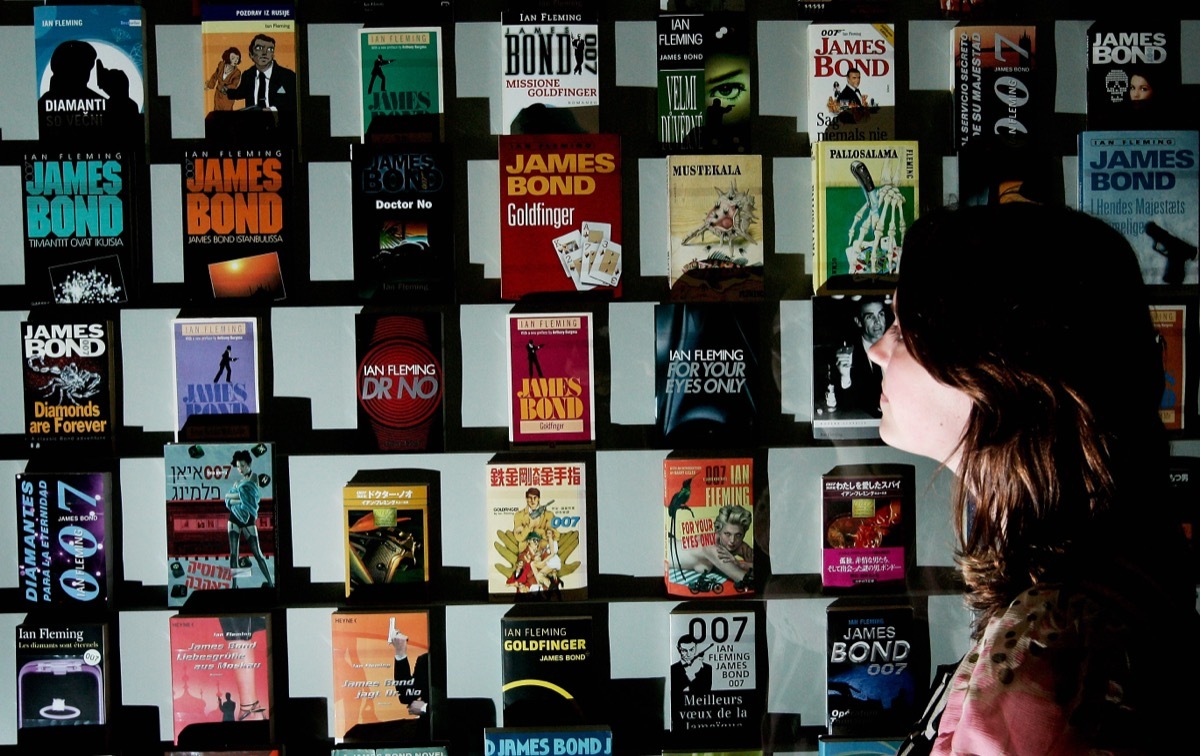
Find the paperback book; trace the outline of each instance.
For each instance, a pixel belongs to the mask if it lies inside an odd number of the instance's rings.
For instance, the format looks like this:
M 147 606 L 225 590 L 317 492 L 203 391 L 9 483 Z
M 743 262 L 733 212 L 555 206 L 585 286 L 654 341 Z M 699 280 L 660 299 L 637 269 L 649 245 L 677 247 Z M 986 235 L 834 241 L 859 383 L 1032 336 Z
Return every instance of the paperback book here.
M 453 245 L 452 177 L 453 170 L 448 147 L 440 144 L 390 143 L 351 146 L 353 251 L 355 285 L 360 298 L 375 303 L 441 302 L 446 300 L 452 289 Z
M 17 537 L 21 596 L 30 607 L 69 606 L 78 609 L 103 606 L 111 592 L 111 526 L 108 516 L 113 487 L 111 472 L 26 472 L 16 474 L 16 496 L 20 525 Z
M 137 182 L 135 152 L 127 148 L 107 149 L 87 136 L 74 139 L 72 151 L 31 148 L 21 151 L 21 165 L 24 230 L 23 239 L 26 289 L 33 304 L 121 304 L 130 301 L 136 257 L 136 217 L 133 189 Z
M 1011 145 L 1020 146 L 1050 134 L 1039 133 L 1039 118 L 1045 97 L 1039 81 L 1035 80 L 1037 61 L 1037 28 L 1031 24 L 1022 26 L 961 25 L 952 28 L 952 48 L 955 61 L 951 86 L 954 105 L 954 148 L 959 150 L 972 139 L 985 135 L 994 135 Z
M 538 726 L 534 727 L 484 727 L 484 753 L 488 756 L 496 756 L 522 754 L 575 754 L 593 756 L 613 756 L 611 729 L 597 726 L 560 727 L 555 726 Z
M 508 319 L 508 361 L 510 414 L 509 440 L 515 443 L 591 442 L 595 440 L 592 316 L 589 312 L 573 313 L 539 313 L 509 314 Z
M 838 141 L 885 141 L 896 139 L 895 33 L 893 25 L 882 23 L 816 23 L 808 25 L 807 38 L 809 57 L 808 86 L 809 139 L 814 143 L 825 140 Z
M 337 611 L 332 614 L 332 637 L 334 736 L 339 742 L 428 741 L 430 737 L 430 661 L 431 641 L 428 612 L 424 611 L 396 612 L 367 612 Z
M 663 461 L 664 483 L 664 580 L 668 594 L 694 598 L 729 597 L 755 593 L 754 568 L 754 513 L 753 458 L 746 457 L 682 458 L 669 456 Z
M 813 337 L 812 376 L 812 423 L 814 438 L 876 438 L 881 417 L 882 369 L 868 358 L 868 349 L 881 339 L 894 320 L 891 295 L 877 294 L 856 296 L 816 296 L 812 298 Z
M 552 134 L 539 136 L 503 136 L 499 138 L 500 173 L 500 239 L 501 297 L 512 301 L 533 293 L 600 291 L 617 297 L 621 295 L 622 251 L 621 138 L 615 134 L 568 135 Z
M 501 12 L 503 62 L 501 80 L 502 102 L 502 135 L 564 134 L 596 134 L 599 130 L 599 30 L 594 2 L 578 2 L 560 7 L 549 1 L 517 3 Z
M 1186 123 L 1185 108 L 1180 106 L 1181 68 L 1180 27 L 1178 21 L 1142 22 L 1130 17 L 1119 20 L 1095 21 L 1087 30 L 1087 65 L 1086 82 L 1088 130 L 1152 129 L 1156 130 L 1178 128 Z
M 1196 260 L 1200 231 L 1200 218 L 1197 211 L 1200 171 L 1197 161 L 1200 138 L 1196 131 L 1084 131 L 1079 136 L 1079 209 L 1105 220 L 1127 238 L 1138 256 L 1146 284 L 1194 284 L 1200 281 L 1200 268 Z
M 758 155 L 667 155 L 667 176 L 669 229 L 668 259 L 670 298 L 677 301 L 742 301 L 762 299 L 764 288 L 763 268 L 765 231 L 758 213 L 763 197 L 762 158 Z
M 748 17 L 743 10 L 728 9 L 699 12 L 660 12 L 657 18 L 657 106 L 659 147 L 667 153 L 691 153 L 744 154 L 750 150 L 750 125 L 753 108 Z
M 760 742 L 764 712 L 766 682 L 761 671 L 757 616 L 754 610 L 710 610 L 693 609 L 683 605 L 670 613 L 670 637 L 672 645 L 670 675 L 671 728 L 672 742 L 678 747 L 691 745 L 708 751 L 717 746 L 730 747 Z
M 443 112 L 442 31 L 439 27 L 414 27 L 363 28 L 359 30 L 359 43 L 361 126 L 364 143 L 392 142 L 397 140 L 440 141 L 443 130 L 441 120 Z
M 753 445 L 766 402 L 761 378 L 765 353 L 761 341 L 761 310 L 752 304 L 661 304 L 655 306 L 655 350 L 656 432 L 661 445 L 697 447 Z
M 139 5 L 47 5 L 33 7 L 35 69 L 37 80 L 39 134 L 42 139 L 60 141 L 101 137 L 137 146 L 144 141 L 145 128 L 143 115 L 145 102 L 143 10 Z
M 890 586 L 903 587 L 911 560 L 912 522 L 915 512 L 915 470 L 911 465 L 878 463 L 863 465 L 838 465 L 821 477 L 824 535 L 822 554 L 822 586 L 826 588 L 859 588 L 866 586 L 874 590 Z
M 177 745 L 185 737 L 198 737 L 201 732 L 213 734 L 224 727 L 253 728 L 269 733 L 272 704 L 271 669 L 271 618 L 268 614 L 248 613 L 211 616 L 193 616 L 175 615 L 170 618 L 172 709 L 174 741 Z
M 55 309 L 51 312 L 31 313 L 30 319 L 21 323 L 22 391 L 27 445 L 30 451 L 39 454 L 69 449 L 74 452 L 91 451 L 109 454 L 116 446 L 116 346 L 113 322 L 101 313 Z
M 438 499 L 438 475 L 424 470 L 360 470 L 343 489 L 343 517 L 347 566 L 345 596 L 359 595 L 378 587 L 425 583 L 431 579 L 431 521 L 436 515 L 431 506 Z
M 1164 388 L 1159 410 L 1160 417 L 1167 430 L 1182 430 L 1185 426 L 1187 407 L 1186 397 L 1187 393 L 1186 356 L 1187 304 L 1153 304 L 1150 309 L 1158 341 L 1162 351 L 1164 374 Z
M 490 555 L 497 560 L 488 574 L 488 592 L 493 599 L 548 598 L 586 598 L 588 583 L 588 517 L 586 501 L 586 468 L 582 462 L 500 462 L 487 464 L 486 495 L 489 531 L 495 534 Z
M 553 727 L 567 725 L 580 725 L 603 720 L 604 690 L 607 661 L 594 643 L 596 636 L 593 617 L 589 615 L 529 615 L 515 612 L 521 607 L 513 607 L 501 620 L 502 654 L 502 698 L 504 726 Z
M 365 448 L 375 451 L 400 452 L 439 452 L 444 446 L 444 405 L 445 375 L 443 367 L 442 318 L 439 312 L 397 314 L 362 312 L 355 316 L 358 365 L 357 375 L 358 428 Z
M 185 149 L 182 165 L 184 278 L 191 298 L 198 301 L 233 298 L 278 301 L 285 298 L 284 271 L 294 231 L 290 214 L 292 174 L 292 151 L 281 147 L 213 147 L 206 143 Z
M 107 628 L 102 622 L 43 623 L 28 620 L 16 627 L 16 648 L 15 655 L 17 724 L 20 729 L 31 728 L 62 727 L 106 724 L 108 715 L 109 695 Z
M 920 206 L 918 144 L 914 141 L 896 141 L 844 143 L 825 141 L 813 144 L 813 220 L 814 242 L 813 285 L 816 293 L 828 293 L 893 288 L 899 270 L 905 233 L 918 216 Z
M 827 735 L 818 735 L 818 756 L 896 756 L 904 741 L 903 737 L 888 738 L 872 737 L 838 737 Z
M 277 533 L 272 443 L 251 444 L 212 443 L 168 444 L 164 446 L 168 605 L 174 607 L 184 605 L 196 591 L 218 591 L 275 586 Z
M 239 318 L 177 318 L 172 321 L 175 374 L 175 402 L 178 427 L 184 432 L 190 417 L 202 415 L 256 415 L 259 411 L 258 320 L 252 317 Z

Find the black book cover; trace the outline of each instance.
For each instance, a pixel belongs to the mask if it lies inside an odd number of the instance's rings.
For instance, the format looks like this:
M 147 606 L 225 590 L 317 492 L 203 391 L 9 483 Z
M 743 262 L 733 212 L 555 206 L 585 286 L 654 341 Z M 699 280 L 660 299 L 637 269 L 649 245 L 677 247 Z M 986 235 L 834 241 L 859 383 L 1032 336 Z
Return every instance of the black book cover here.
M 1010 145 L 1023 146 L 1050 134 L 1038 132 L 1048 121 L 1046 110 L 1046 94 L 1038 77 L 1037 28 L 1031 23 L 1024 25 L 995 26 L 966 24 L 953 28 L 952 40 L 955 63 L 953 85 L 954 110 L 953 114 L 954 148 L 960 149 L 973 139 L 992 133 Z
M 503 700 L 503 723 L 504 727 L 575 725 L 604 721 L 608 712 L 600 707 L 607 663 L 601 654 L 593 617 L 587 614 L 541 613 L 521 611 L 522 607 L 514 607 L 501 620 Z
M 94 622 L 45 623 L 28 621 L 16 627 L 16 691 L 18 728 L 39 728 L 106 724 L 108 711 L 107 646 L 107 630 L 105 624 Z
M 1087 29 L 1087 130 L 1171 129 L 1184 127 L 1191 110 L 1181 106 L 1180 21 L 1142 22 L 1135 16 L 1116 21 L 1097 21 Z

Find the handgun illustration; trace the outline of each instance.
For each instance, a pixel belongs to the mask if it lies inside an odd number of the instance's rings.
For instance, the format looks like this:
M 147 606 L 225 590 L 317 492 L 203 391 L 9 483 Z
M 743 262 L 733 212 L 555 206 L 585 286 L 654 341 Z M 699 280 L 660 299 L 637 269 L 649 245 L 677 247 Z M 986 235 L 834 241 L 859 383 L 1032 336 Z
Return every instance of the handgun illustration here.
M 1152 238 L 1154 250 L 1167 258 L 1167 264 L 1162 281 L 1168 284 L 1182 284 L 1185 278 L 1184 263 L 1197 257 L 1198 249 L 1170 233 L 1151 220 L 1145 227 L 1145 232 Z

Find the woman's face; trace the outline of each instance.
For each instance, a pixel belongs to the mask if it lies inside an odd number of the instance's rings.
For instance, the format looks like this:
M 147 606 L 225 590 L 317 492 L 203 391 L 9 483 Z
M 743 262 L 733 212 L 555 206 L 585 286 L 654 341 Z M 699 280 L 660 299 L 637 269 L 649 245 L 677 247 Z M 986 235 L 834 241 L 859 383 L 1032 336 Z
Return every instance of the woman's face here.
M 1144 76 L 1134 74 L 1130 79 L 1130 83 L 1129 94 L 1131 101 L 1137 102 L 1151 99 L 1153 95 L 1153 89 L 1149 82 Z
M 230 54 L 229 59 L 230 64 L 235 66 L 240 63 L 240 54 L 235 52 Z
M 868 357 L 883 370 L 880 436 L 885 443 L 896 448 L 943 462 L 952 470 L 957 470 L 960 454 L 959 445 L 969 417 L 972 405 L 970 398 L 962 391 L 937 381 L 909 352 L 901 336 L 901 324 L 897 318 L 881 338 L 868 351 Z
M 727 522 L 717 534 L 719 544 L 726 549 L 732 551 L 741 545 L 744 539 L 745 534 L 743 528 L 739 525 Z

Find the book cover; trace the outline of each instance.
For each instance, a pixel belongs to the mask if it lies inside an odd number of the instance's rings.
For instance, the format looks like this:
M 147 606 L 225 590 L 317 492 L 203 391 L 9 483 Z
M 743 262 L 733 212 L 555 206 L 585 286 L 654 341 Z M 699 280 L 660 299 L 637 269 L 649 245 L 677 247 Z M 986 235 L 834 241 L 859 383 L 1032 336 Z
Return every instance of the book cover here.
M 1200 495 L 1200 457 L 1173 455 L 1169 458 L 1168 477 L 1168 503 L 1167 510 L 1171 512 L 1171 521 L 1177 524 L 1183 534 L 1186 546 L 1187 568 L 1195 580 L 1200 580 Z
M 281 749 L 265 748 L 267 749 L 214 749 L 192 750 L 170 750 L 164 751 L 164 756 L 281 756 Z M 367 756 L 374 756 L 373 752 Z
M 418 138 L 440 141 L 444 97 L 442 63 L 442 30 L 438 27 L 413 27 L 364 28 L 359 30 L 359 43 L 361 128 L 364 142 L 389 142 L 399 137 Z M 415 126 L 423 122 L 432 129 Z
M 89 622 L 46 623 L 27 621 L 17 626 L 15 659 L 17 726 L 22 729 L 106 724 L 109 704 L 107 628 L 103 623 Z
M 873 464 L 869 465 L 838 465 L 821 477 L 824 536 L 822 552 L 822 586 L 828 588 L 851 588 L 866 586 L 876 589 L 890 585 L 902 587 L 905 581 L 913 536 L 911 523 L 915 515 L 915 470 L 910 464 Z
M 374 302 L 411 303 L 417 301 L 445 301 L 452 290 L 452 272 L 454 252 L 452 166 L 448 147 L 443 144 L 407 144 L 353 145 L 351 159 L 352 181 L 351 187 L 354 278 L 359 297 Z
M 566 725 L 583 725 L 606 718 L 602 710 L 605 659 L 603 653 L 594 646 L 595 630 L 591 615 L 554 615 L 528 616 L 516 613 L 514 608 L 501 619 L 502 657 L 502 698 L 504 726 L 552 727 Z
M 113 322 L 101 314 L 55 310 L 51 312 L 31 314 L 30 319 L 21 323 L 22 390 L 27 444 L 30 451 L 39 452 L 70 448 L 74 450 L 111 451 L 115 446 L 116 399 L 115 336 Z
M 881 417 L 882 369 L 869 359 L 868 351 L 884 334 L 894 321 L 891 294 L 847 296 L 816 296 L 812 298 L 813 335 L 812 416 L 813 433 L 815 438 L 876 438 Z
M 137 145 L 145 141 L 144 110 L 145 100 L 143 11 L 139 5 L 38 5 L 34 7 L 34 48 L 37 83 L 39 133 L 42 139 L 60 140 L 101 136 Z
M 843 143 L 824 141 L 813 145 L 815 180 L 813 191 L 815 238 L 813 276 L 814 290 L 819 293 L 876 288 L 893 289 L 899 269 L 905 234 L 918 215 L 920 206 L 918 144 L 914 141 L 896 141 Z
M 430 522 L 435 513 L 431 512 L 431 502 L 437 497 L 436 486 L 426 471 L 404 470 L 372 470 L 359 472 L 343 489 L 343 516 L 347 565 L 346 596 L 362 591 L 364 587 L 398 585 L 428 582 L 430 578 L 431 551 Z
M 597 290 L 621 296 L 622 251 L 622 228 L 621 155 L 620 136 L 613 134 L 578 135 L 555 134 L 539 136 L 500 136 L 500 234 L 501 297 L 516 300 L 530 293 L 567 292 Z
M 836 737 L 828 735 L 818 735 L 818 756 L 895 756 L 903 743 L 904 737 L 888 738 L 880 738 Z
M 757 213 L 763 198 L 762 160 L 760 155 L 667 155 L 669 233 L 668 255 L 670 298 L 674 300 L 703 301 L 733 301 L 760 300 L 763 295 L 764 228 Z
M 28 149 L 21 154 L 25 275 L 26 289 L 33 304 L 121 304 L 129 301 L 134 280 L 137 215 L 134 205 L 133 187 L 137 184 L 135 152 L 129 149 L 92 148 L 89 138 L 75 140 L 76 151 Z
M 753 305 L 727 303 L 723 304 L 661 304 L 655 306 L 655 347 L 656 433 L 664 446 L 724 446 L 754 444 L 765 402 L 761 386 L 762 356 L 759 308 Z
M 1087 61 L 1086 84 L 1088 130 L 1157 129 L 1179 128 L 1185 124 L 1185 108 L 1180 107 L 1181 67 L 1180 29 L 1179 21 L 1144 22 L 1130 18 L 1094 22 L 1087 30 Z
M 921 715 L 916 692 L 923 696 L 927 686 L 926 646 L 918 642 L 912 606 L 904 601 L 889 602 L 872 599 L 841 597 L 827 607 L 827 640 L 826 671 L 828 731 L 830 735 L 875 737 L 905 731 Z
M 596 134 L 599 130 L 599 35 L 596 6 L 590 0 L 556 3 L 551 0 L 528 0 L 501 11 L 503 68 L 501 78 L 502 100 L 502 134 Z
M 430 737 L 430 660 L 431 642 L 428 613 L 424 611 L 396 612 L 367 612 L 337 611 L 332 614 L 332 636 L 334 735 L 339 741 L 427 741 Z
M 713 747 L 743 745 L 760 742 L 763 722 L 766 681 L 760 675 L 760 658 L 755 611 L 701 610 L 680 606 L 670 613 L 671 664 L 670 673 L 671 730 L 673 743 L 677 746 L 691 745 L 709 750 Z
M 1019 26 L 997 26 L 966 24 L 953 27 L 951 41 L 954 60 L 953 78 L 951 84 L 953 103 L 953 145 L 957 151 L 974 138 L 991 133 L 1012 145 L 1023 145 L 1038 137 L 1038 115 L 1043 108 L 1044 93 L 1039 91 L 1040 83 L 1035 81 L 1037 58 L 1037 33 L 1034 24 Z
M 723 154 L 743 154 L 750 150 L 750 126 L 753 107 L 748 19 L 743 9 L 708 10 L 703 13 L 660 12 L 657 18 L 657 97 L 658 141 L 661 150 L 672 153 L 703 152 Z
M 279 147 L 222 148 L 204 145 L 186 148 L 182 164 L 184 277 L 190 297 L 198 301 L 231 298 L 251 298 L 270 302 L 285 299 L 284 272 L 292 239 L 291 218 L 292 150 Z
M 168 607 L 184 605 L 195 591 L 275 587 L 277 534 L 272 444 L 254 443 L 168 444 L 164 445 Z
M 583 462 L 550 462 L 488 463 L 486 495 L 489 531 L 495 534 L 490 554 L 499 559 L 488 574 L 488 591 L 492 598 L 530 598 L 529 593 L 548 598 L 586 598 L 588 585 L 587 538 L 589 526 L 586 502 L 586 471 Z
M 434 452 L 442 450 L 444 443 L 444 407 L 445 375 L 443 367 L 443 326 L 441 314 L 436 312 L 397 314 L 363 312 L 356 314 L 358 428 L 365 447 L 372 450 L 395 452 Z
M 442 745 L 422 745 L 424 746 L 370 747 L 344 746 L 334 746 L 330 752 L 335 756 L 448 756 L 448 746 Z
M 807 37 L 809 55 L 808 96 L 809 135 L 811 141 L 885 141 L 896 139 L 895 34 L 893 25 L 884 23 L 815 23 L 808 26 Z
M 1144 281 L 1149 284 L 1194 284 L 1200 281 L 1200 271 L 1196 259 L 1200 228 L 1197 212 L 1200 171 L 1197 161 L 1200 137 L 1196 131 L 1084 131 L 1079 136 L 1079 209 L 1106 221 L 1126 237 L 1138 255 Z
M 1187 382 L 1186 370 L 1186 332 L 1187 328 L 1186 303 L 1152 305 L 1150 309 L 1158 341 L 1162 350 L 1164 373 L 1164 388 L 1159 411 L 1164 427 L 1169 430 L 1181 430 L 1185 427 Z
M 239 318 L 177 318 L 172 321 L 175 374 L 175 402 L 179 429 L 184 429 L 189 418 L 195 415 L 250 415 L 259 413 L 258 320 L 252 317 Z
M 664 580 L 668 594 L 694 598 L 730 597 L 755 592 L 754 569 L 754 512 L 753 459 L 749 457 L 720 457 L 688 459 L 669 456 L 663 462 L 664 484 Z
M 509 440 L 515 443 L 591 442 L 595 440 L 593 349 L 592 317 L 590 313 L 540 313 L 508 314 L 507 364 L 510 402 Z
M 178 744 L 188 729 L 212 732 L 221 729 L 212 725 L 243 727 L 261 726 L 268 732 L 272 706 L 271 657 L 271 617 L 266 614 L 249 613 L 212 616 L 191 616 L 177 615 L 170 617 L 171 675 L 174 742 Z
M 16 474 L 16 497 L 20 525 L 17 537 L 21 594 L 26 604 L 33 606 L 67 606 L 82 608 L 103 605 L 110 594 L 111 575 L 111 526 L 108 515 L 112 493 L 112 475 L 106 472 L 26 472 Z
M 296 16 L 293 4 L 253 3 L 222 4 L 205 2 L 200 5 L 203 77 L 207 112 L 205 120 L 206 141 L 210 143 L 265 142 L 292 144 L 296 141 L 298 98 Z
M 570 754 L 594 756 L 609 756 L 613 755 L 611 730 L 607 727 L 590 725 L 575 727 L 538 726 L 534 727 L 484 727 L 484 756 L 517 756 L 521 754 Z

